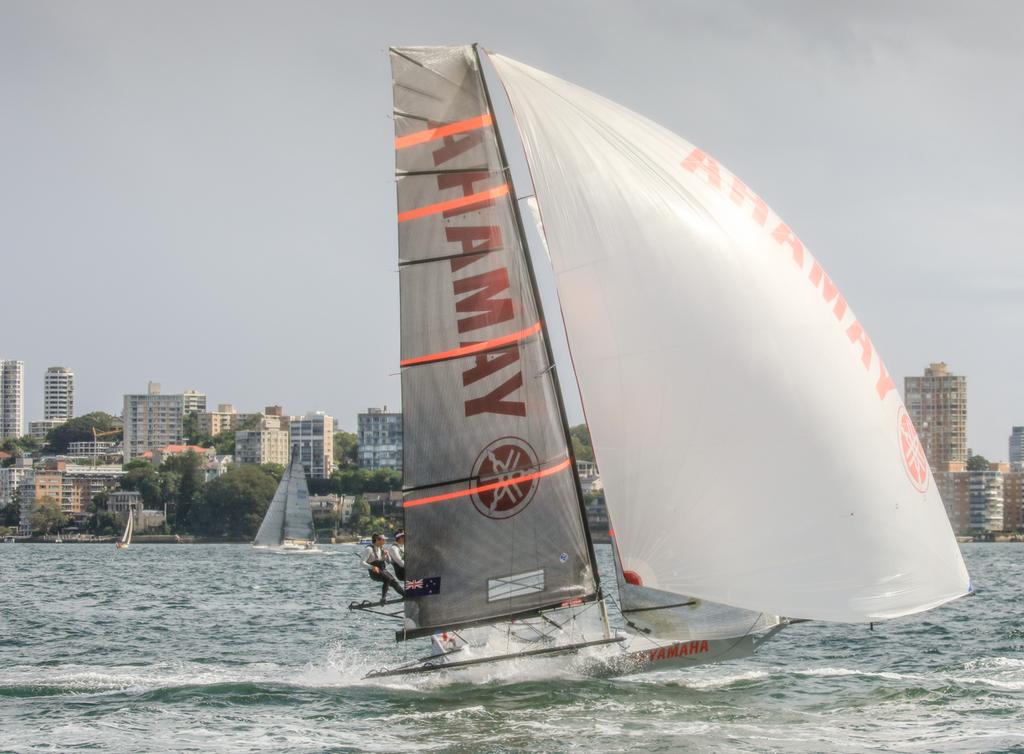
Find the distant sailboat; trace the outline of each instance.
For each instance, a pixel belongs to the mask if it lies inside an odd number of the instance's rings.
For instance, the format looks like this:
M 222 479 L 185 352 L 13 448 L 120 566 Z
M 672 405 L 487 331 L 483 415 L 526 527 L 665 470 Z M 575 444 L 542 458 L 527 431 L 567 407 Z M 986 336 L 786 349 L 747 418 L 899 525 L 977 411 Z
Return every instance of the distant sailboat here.
M 489 57 L 510 101 L 524 147 L 578 382 L 607 496 L 625 634 L 609 629 L 545 319 L 516 193 L 477 46 L 392 48 L 401 309 L 406 585 L 398 639 L 501 632 L 497 655 L 474 641 L 372 676 L 426 671 L 616 644 L 609 663 L 613 672 L 680 667 L 746 656 L 794 620 L 869 622 L 915 614 L 969 593 L 968 575 L 913 426 L 884 366 L 844 298 L 796 236 L 747 186 L 708 155 L 669 131 L 587 90 L 497 54 Z M 580 618 L 589 612 L 602 619 L 584 631 Z
M 133 510 L 129 509 L 126 525 L 122 537 L 116 544 L 116 549 L 127 549 L 131 543 L 131 539 L 133 534 L 134 520 L 134 514 Z
M 304 469 L 298 451 L 294 448 L 291 462 L 281 479 L 252 545 L 258 550 L 282 553 L 322 553 L 316 546 L 314 522 L 309 502 L 309 493 Z

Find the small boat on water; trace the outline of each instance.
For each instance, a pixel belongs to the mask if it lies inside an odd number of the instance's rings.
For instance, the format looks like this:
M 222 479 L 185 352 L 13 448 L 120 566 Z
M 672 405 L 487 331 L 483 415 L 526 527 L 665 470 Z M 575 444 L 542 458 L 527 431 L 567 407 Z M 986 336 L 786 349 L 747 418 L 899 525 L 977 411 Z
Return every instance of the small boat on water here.
M 291 462 L 283 475 L 254 540 L 252 545 L 255 550 L 283 554 L 315 554 L 324 552 L 317 546 L 305 470 L 301 463 L 297 449 L 293 449 Z
M 434 653 L 369 676 L 399 675 L 586 650 L 610 674 L 684 667 L 748 656 L 786 626 L 804 620 L 870 623 L 919 613 L 971 593 L 970 580 L 914 426 L 879 355 L 846 300 L 793 231 L 749 187 L 702 150 L 645 118 L 587 90 L 501 55 L 488 55 L 494 74 L 485 74 L 479 46 L 391 48 L 401 315 L 401 373 L 404 439 L 405 597 L 399 610 L 362 601 L 349 607 L 395 622 L 398 641 L 430 638 Z M 559 381 L 533 265 L 550 261 L 571 361 L 604 483 L 624 632 L 609 626 Z M 532 253 L 488 81 L 495 77 L 508 96 L 533 184 L 524 188 L 543 253 Z
M 130 545 L 133 532 L 133 527 L 134 515 L 132 510 L 129 510 L 128 513 L 126 525 L 124 531 L 120 540 L 116 542 L 116 549 L 127 549 Z
M 54 540 L 54 543 L 63 543 L 64 541 L 62 538 L 61 534 L 58 532 Z

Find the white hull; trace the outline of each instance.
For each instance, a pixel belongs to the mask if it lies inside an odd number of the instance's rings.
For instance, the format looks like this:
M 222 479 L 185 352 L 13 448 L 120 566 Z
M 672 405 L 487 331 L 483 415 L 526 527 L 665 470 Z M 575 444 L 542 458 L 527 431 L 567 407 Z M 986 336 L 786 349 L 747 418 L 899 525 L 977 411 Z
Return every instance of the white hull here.
M 588 669 L 597 674 L 626 675 L 692 667 L 748 657 L 753 655 L 760 642 L 754 635 L 724 639 L 655 640 L 631 633 L 626 640 L 609 654 L 593 658 L 592 664 L 588 662 Z
M 307 545 L 285 544 L 276 546 L 264 545 L 251 545 L 255 551 L 276 554 L 323 554 L 324 551 L 319 548 L 314 544 Z

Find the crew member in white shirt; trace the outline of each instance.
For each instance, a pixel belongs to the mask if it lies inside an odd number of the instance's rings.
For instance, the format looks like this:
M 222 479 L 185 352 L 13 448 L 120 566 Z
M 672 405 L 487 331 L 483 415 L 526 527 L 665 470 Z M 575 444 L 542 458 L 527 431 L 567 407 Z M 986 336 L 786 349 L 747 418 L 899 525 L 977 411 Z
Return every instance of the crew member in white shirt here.
M 388 550 L 385 546 L 383 534 L 374 533 L 371 538 L 371 544 L 364 552 L 362 563 L 368 570 L 370 579 L 382 583 L 380 605 L 385 604 L 387 592 L 389 586 L 404 597 L 404 588 L 398 581 L 387 569 L 387 563 L 391 559 Z
M 404 555 L 405 535 L 404 531 L 399 531 L 394 537 L 395 543 L 388 547 L 388 555 L 396 576 L 400 581 L 404 582 L 405 578 L 405 566 Z

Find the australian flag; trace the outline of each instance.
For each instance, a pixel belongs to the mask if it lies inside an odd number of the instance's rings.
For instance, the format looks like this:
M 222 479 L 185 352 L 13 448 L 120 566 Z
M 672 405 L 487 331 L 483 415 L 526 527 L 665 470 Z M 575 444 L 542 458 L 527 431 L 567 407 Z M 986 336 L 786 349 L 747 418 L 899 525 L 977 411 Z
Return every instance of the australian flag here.
M 429 578 L 405 580 L 405 585 L 406 597 L 417 597 L 440 594 L 440 577 L 432 577 Z

